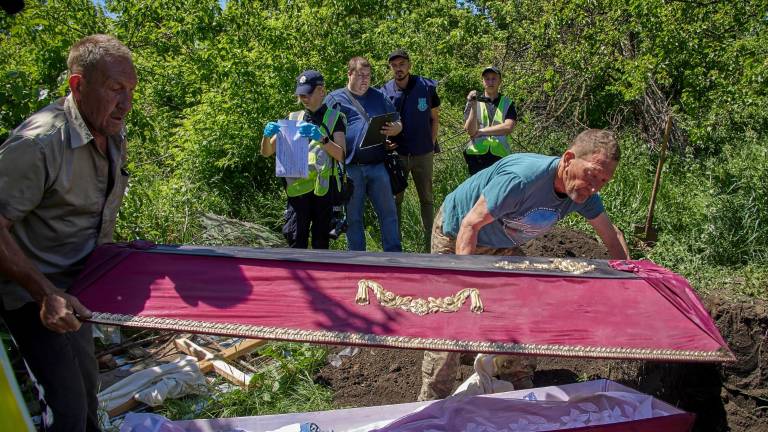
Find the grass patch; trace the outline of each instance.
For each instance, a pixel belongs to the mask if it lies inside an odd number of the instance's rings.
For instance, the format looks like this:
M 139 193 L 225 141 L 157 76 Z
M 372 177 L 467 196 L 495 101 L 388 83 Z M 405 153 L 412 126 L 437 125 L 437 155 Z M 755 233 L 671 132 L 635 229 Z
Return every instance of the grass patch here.
M 332 408 L 332 395 L 330 389 L 313 382 L 313 376 L 326 362 L 327 348 L 305 344 L 279 342 L 266 345 L 259 353 L 272 359 L 271 366 L 254 375 L 248 390 L 236 389 L 229 391 L 222 391 L 223 381 L 218 379 L 211 384 L 208 395 L 187 397 L 175 400 L 169 400 L 156 412 L 174 420 L 201 418 L 220 418 L 326 410 Z

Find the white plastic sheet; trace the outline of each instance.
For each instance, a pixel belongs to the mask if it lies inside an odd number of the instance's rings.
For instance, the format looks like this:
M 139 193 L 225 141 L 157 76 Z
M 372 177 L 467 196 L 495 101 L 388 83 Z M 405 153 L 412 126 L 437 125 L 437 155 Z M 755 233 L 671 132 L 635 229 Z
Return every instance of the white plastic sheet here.
M 204 392 L 205 388 L 205 379 L 199 369 L 196 358 L 189 356 L 184 356 L 175 361 L 140 371 L 112 385 L 98 394 L 100 407 L 108 411 L 123 404 L 132 398 L 151 406 L 161 405 L 166 398 L 176 398 L 187 394 Z
M 129 413 L 120 428 L 120 432 L 186 432 L 184 428 L 164 417 L 159 415 L 144 413 Z M 320 430 L 318 426 L 312 423 L 296 423 L 287 425 L 269 431 L 263 430 L 259 430 L 258 432 L 325 432 Z M 240 428 L 228 429 L 216 429 L 217 432 L 256 432 L 258 431 L 248 431 Z
M 475 373 L 472 375 L 454 391 L 453 396 L 464 395 L 466 396 L 507 392 L 515 390 L 513 384 L 507 381 L 501 380 L 494 377 L 497 373 L 494 359 L 496 356 L 492 354 L 478 354 L 475 359 L 474 364 Z
M 377 430 L 381 432 L 428 431 L 497 431 L 501 432 L 522 431 L 565 430 L 584 427 L 618 431 L 626 430 L 629 421 L 634 431 L 686 432 L 692 424 L 692 416 L 659 400 L 608 380 L 597 380 L 588 382 L 479 396 L 459 396 L 437 401 L 305 413 L 220 419 L 182 421 L 176 422 L 186 432 L 229 431 L 238 428 L 250 431 L 270 431 L 296 423 L 313 422 L 322 430 L 357 432 Z

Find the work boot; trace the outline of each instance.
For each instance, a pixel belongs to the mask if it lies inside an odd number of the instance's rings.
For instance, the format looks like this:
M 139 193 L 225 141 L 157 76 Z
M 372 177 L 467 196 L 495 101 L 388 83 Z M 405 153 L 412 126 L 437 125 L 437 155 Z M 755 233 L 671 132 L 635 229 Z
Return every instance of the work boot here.
M 532 374 L 531 376 L 525 376 L 521 377 L 516 380 L 510 381 L 514 387 L 515 390 L 532 389 L 534 386 Z
M 498 355 L 494 359 L 494 364 L 496 368 L 496 374 L 499 379 L 512 383 L 516 390 L 533 388 L 533 382 L 534 372 L 536 368 L 537 362 L 535 357 L 523 356 Z

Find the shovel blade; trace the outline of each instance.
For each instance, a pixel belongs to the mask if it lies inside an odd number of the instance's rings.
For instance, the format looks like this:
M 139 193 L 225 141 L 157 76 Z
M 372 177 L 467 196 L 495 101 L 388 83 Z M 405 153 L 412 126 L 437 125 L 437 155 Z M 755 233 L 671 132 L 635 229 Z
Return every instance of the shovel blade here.
M 649 246 L 653 246 L 658 238 L 658 234 L 656 229 L 652 225 L 647 227 L 647 230 L 645 225 L 634 225 L 634 236 Z

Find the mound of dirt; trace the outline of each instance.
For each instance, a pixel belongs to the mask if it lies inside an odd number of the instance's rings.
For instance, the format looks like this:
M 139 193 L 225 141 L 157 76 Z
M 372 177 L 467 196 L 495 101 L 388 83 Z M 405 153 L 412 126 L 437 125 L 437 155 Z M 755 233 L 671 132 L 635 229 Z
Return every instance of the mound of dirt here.
M 768 303 L 762 302 L 732 303 L 716 297 L 709 297 L 704 300 L 724 337 L 737 358 L 737 363 L 718 369 L 720 381 L 722 385 L 720 394 L 728 424 L 733 431 L 768 431 Z
M 337 368 L 329 364 L 322 369 L 316 377 L 316 381 L 327 385 L 333 389 L 335 407 L 339 408 L 371 406 L 412 402 L 416 400 L 421 383 L 420 369 L 423 352 L 414 350 L 378 349 L 362 348 L 357 355 L 350 358 L 343 358 L 342 364 Z M 333 350 L 337 352 L 342 348 L 337 348 Z
M 526 255 L 543 257 L 566 258 L 608 259 L 609 256 L 606 248 L 593 236 L 580 231 L 572 230 L 560 227 L 556 227 L 548 233 L 525 244 L 522 248 Z
M 697 415 L 694 431 L 768 432 L 768 357 L 765 353 L 768 333 L 768 305 L 763 302 L 735 303 L 715 297 L 702 299 L 738 359 L 736 364 L 723 366 L 716 365 L 623 361 L 602 361 L 578 359 L 540 358 L 534 380 L 536 386 L 560 385 L 589 379 L 606 378 L 619 382 L 656 397 Z M 382 405 L 415 401 L 421 384 L 421 351 L 382 349 L 361 349 L 357 355 L 345 358 L 340 367 L 328 365 L 319 371 L 316 380 L 332 387 L 335 407 L 356 407 Z M 526 245 L 523 250 L 530 256 L 595 258 L 608 259 L 607 251 L 592 235 L 562 228 L 557 228 L 548 234 Z M 456 387 L 473 372 L 471 365 L 463 365 L 455 383 Z

